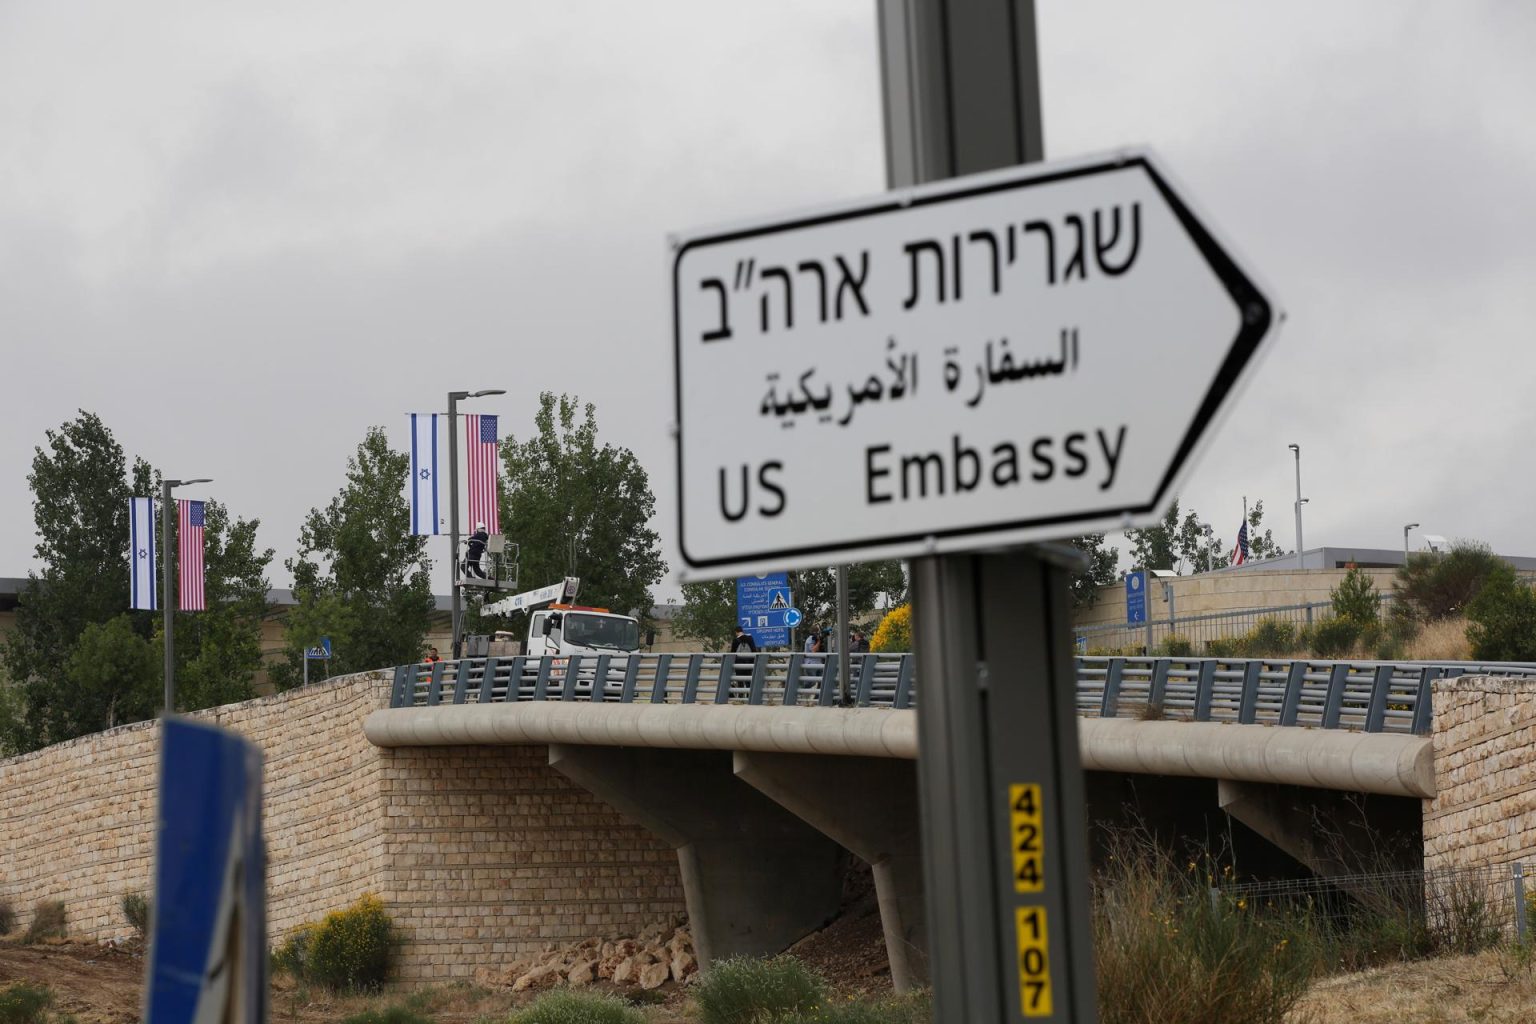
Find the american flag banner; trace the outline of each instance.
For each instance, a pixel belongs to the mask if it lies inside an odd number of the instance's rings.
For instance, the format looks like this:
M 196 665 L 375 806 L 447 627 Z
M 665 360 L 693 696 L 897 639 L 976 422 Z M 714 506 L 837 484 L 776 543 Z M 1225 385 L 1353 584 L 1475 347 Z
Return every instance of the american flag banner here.
M 182 611 L 206 611 L 204 572 L 204 544 L 205 502 L 178 499 L 178 551 L 179 607 Z
M 1245 521 L 1238 531 L 1236 545 L 1229 559 L 1229 565 L 1234 566 L 1240 565 L 1245 563 L 1249 555 L 1248 525 Z
M 130 549 L 129 554 L 131 565 L 130 590 L 130 608 L 138 610 L 156 610 L 158 606 L 155 581 L 156 567 L 156 536 L 153 498 L 133 496 L 130 500 Z
M 479 523 L 484 523 L 489 534 L 499 534 L 499 529 L 497 416 L 468 414 L 466 418 L 466 448 L 468 495 L 468 524 L 472 529 Z

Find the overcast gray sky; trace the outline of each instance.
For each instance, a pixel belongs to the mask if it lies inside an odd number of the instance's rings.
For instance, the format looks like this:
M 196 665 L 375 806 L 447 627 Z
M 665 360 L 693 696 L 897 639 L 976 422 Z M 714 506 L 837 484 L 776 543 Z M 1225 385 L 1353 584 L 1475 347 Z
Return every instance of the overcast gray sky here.
M 33 567 L 28 465 L 44 433 L 84 408 L 100 414 L 127 450 L 174 475 L 217 477 L 203 493 L 260 522 L 279 587 L 304 514 L 336 493 L 347 457 L 372 423 L 404 447 L 407 412 L 442 409 L 448 389 L 503 386 L 510 394 L 473 405 L 524 436 L 540 390 L 568 391 L 596 404 L 602 438 L 634 449 L 650 471 L 668 560 L 676 567 L 667 232 L 873 193 L 884 186 L 873 1 L 608 3 L 0 2 L 0 357 L 7 405 L 0 454 L 0 577 Z M 1531 522 L 1536 245 L 1535 6 L 1508 2 L 1038 2 L 1047 157 L 1150 143 L 1275 290 L 1290 320 L 1188 483 L 1183 496 L 1231 543 L 1245 496 L 1264 499 L 1279 540 L 1293 544 L 1291 441 L 1302 445 L 1307 544 L 1397 546 L 1410 520 L 1428 532 L 1486 540 L 1505 553 L 1536 554 Z

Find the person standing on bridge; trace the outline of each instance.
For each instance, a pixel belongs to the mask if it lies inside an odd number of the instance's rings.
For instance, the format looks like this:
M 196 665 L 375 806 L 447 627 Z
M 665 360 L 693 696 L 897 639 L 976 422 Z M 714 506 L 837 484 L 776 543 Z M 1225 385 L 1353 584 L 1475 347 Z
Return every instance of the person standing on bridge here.
M 738 624 L 736 628 L 736 634 L 731 647 L 731 653 L 737 653 L 743 650 L 754 655 L 758 650 L 755 640 L 745 627 Z

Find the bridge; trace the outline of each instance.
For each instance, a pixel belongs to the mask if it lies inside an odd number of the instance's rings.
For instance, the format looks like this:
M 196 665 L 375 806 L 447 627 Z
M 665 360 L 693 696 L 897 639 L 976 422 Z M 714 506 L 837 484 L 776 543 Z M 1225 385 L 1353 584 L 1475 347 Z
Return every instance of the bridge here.
M 244 734 L 264 752 L 270 922 L 274 937 L 372 891 L 385 901 L 402 936 L 398 976 L 407 984 L 465 979 L 556 943 L 637 933 L 687 912 L 704 957 L 782 949 L 838 912 L 841 877 L 851 856 L 872 865 L 894 980 L 906 985 L 923 976 L 923 867 L 918 835 L 916 715 L 924 692 L 911 657 L 859 655 L 845 687 L 830 657 L 698 655 L 469 660 L 370 671 L 192 715 Z M 1168 840 L 1229 843 L 1244 873 L 1266 878 L 1348 870 L 1358 850 L 1395 850 L 1410 867 L 1495 866 L 1536 859 L 1536 667 L 1255 660 L 1079 658 L 1075 667 L 1088 820 L 1095 825 L 1132 821 Z M 155 827 L 157 723 L 149 720 L 0 761 L 0 898 L 26 912 L 40 900 L 64 900 L 71 934 L 88 942 L 127 938 L 121 896 L 148 888 Z M 1017 685 L 993 665 L 990 685 Z
M 925 940 L 915 770 L 920 689 L 911 655 L 853 655 L 847 684 L 837 678 L 837 658 L 796 653 L 477 658 L 394 668 L 389 707 L 369 714 L 363 731 L 377 746 L 548 745 L 551 767 L 640 823 L 675 849 L 700 959 L 781 949 L 832 916 L 837 908 L 839 847 L 867 861 L 873 870 L 894 982 L 902 988 L 923 978 Z M 1090 820 L 1122 819 L 1129 804 L 1138 819 L 1190 835 L 1212 826 L 1206 810 L 1235 819 L 1296 861 L 1322 873 L 1345 870 L 1352 846 L 1398 835 L 1422 849 L 1421 804 L 1436 792 L 1431 726 L 1435 682 L 1490 669 L 1472 664 L 1084 657 L 1076 659 L 1081 750 L 1090 781 Z M 1215 783 L 1214 801 L 1170 781 Z M 1496 666 L 1502 673 L 1536 674 L 1536 666 Z M 1135 776 L 1159 798 L 1137 800 Z M 1186 813 L 1155 806 L 1163 796 Z M 1375 797 L 1367 817 L 1360 800 Z

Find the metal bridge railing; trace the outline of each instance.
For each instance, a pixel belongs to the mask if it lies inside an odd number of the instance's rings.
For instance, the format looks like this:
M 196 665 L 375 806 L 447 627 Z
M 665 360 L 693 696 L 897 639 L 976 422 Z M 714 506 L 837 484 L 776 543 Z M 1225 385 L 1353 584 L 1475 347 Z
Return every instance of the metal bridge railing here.
M 651 703 L 750 704 L 838 706 L 842 696 L 836 656 L 799 653 L 733 654 L 710 653 L 573 656 L 567 658 L 522 656 L 475 658 L 396 667 L 391 707 L 539 700 L 569 700 Z M 851 654 L 848 701 L 858 707 L 913 707 L 913 659 L 907 654 Z
M 1088 717 L 1133 717 L 1278 725 L 1426 735 L 1430 732 L 1431 686 L 1435 679 L 1466 674 L 1536 675 L 1536 665 L 1317 661 L 1272 659 L 1077 657 L 1077 712 Z M 836 656 L 799 653 L 724 654 L 696 653 L 541 657 L 493 657 L 400 666 L 394 669 L 391 708 L 545 700 L 655 703 L 838 706 L 842 699 Z M 859 707 L 911 708 L 917 701 L 914 661 L 910 654 L 852 654 L 847 703 Z

